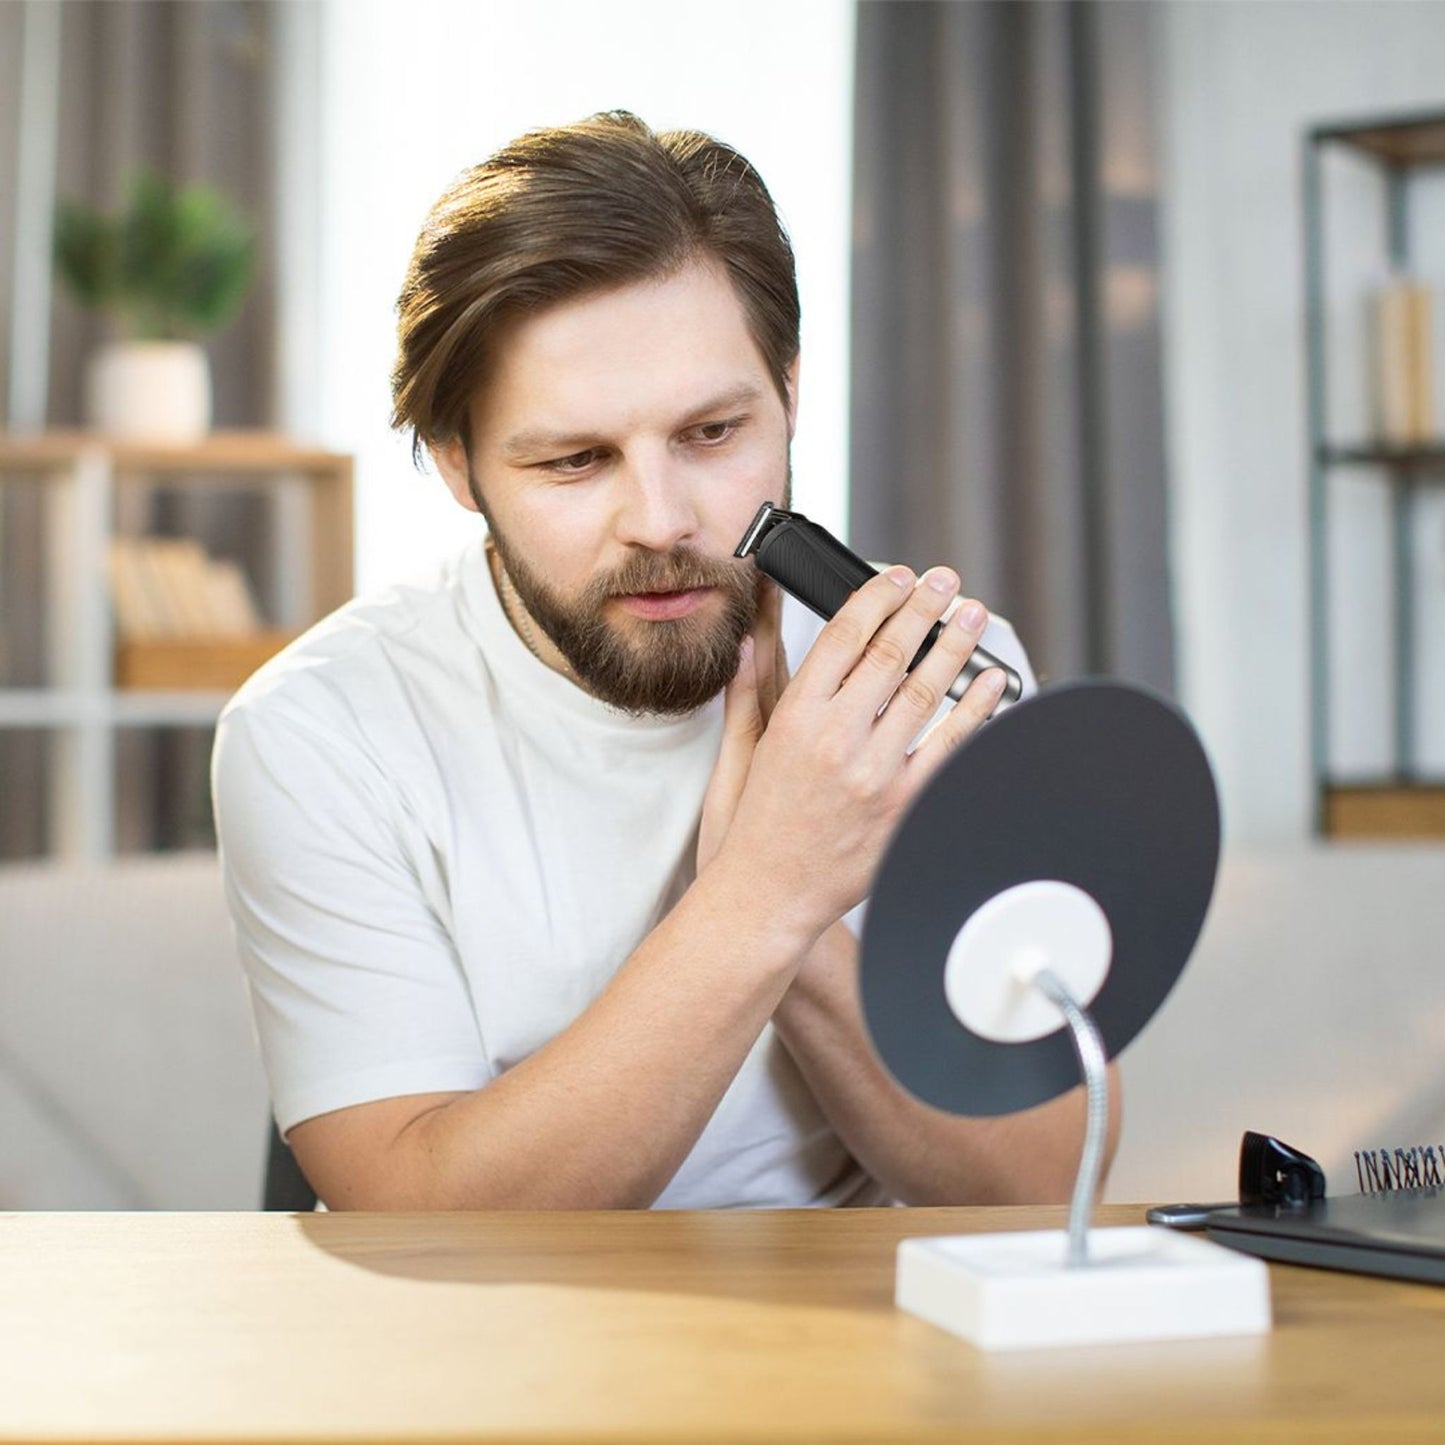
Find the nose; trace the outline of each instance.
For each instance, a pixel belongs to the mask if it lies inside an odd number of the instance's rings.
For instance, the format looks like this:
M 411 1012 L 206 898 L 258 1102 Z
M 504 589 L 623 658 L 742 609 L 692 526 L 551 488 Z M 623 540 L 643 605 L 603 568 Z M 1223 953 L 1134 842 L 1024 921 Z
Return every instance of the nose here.
M 696 541 L 700 532 L 700 519 L 688 480 L 682 468 L 664 454 L 648 454 L 631 458 L 619 473 L 620 491 L 614 529 L 617 539 L 626 545 L 666 552 L 683 543 Z

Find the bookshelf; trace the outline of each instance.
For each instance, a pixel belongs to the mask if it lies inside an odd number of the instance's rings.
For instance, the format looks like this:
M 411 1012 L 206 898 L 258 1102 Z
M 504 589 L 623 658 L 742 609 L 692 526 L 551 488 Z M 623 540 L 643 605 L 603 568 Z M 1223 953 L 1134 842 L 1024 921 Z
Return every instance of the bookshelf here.
M 115 443 L 85 432 L 52 432 L 33 436 L 0 436 L 0 787 L 4 807 L 37 813 L 28 835 L 42 840 L 32 852 L 89 860 L 166 843 L 130 826 L 125 840 L 118 837 L 118 798 L 133 788 L 139 734 L 174 734 L 187 754 L 193 793 L 204 788 L 204 761 L 215 720 L 231 692 L 267 655 L 352 596 L 352 458 L 260 432 L 221 432 L 191 447 Z M 241 636 L 190 635 L 127 640 L 118 631 L 110 571 L 111 546 L 117 538 L 182 537 L 194 520 L 211 546 L 244 569 L 264 626 Z
M 1342 410 L 1338 365 L 1344 327 L 1331 285 L 1330 263 L 1350 249 L 1343 237 L 1336 237 L 1341 196 L 1330 194 L 1331 159 L 1347 152 L 1372 173 L 1376 184 L 1381 259 L 1392 273 L 1409 274 L 1423 224 L 1416 215 L 1421 185 L 1445 182 L 1445 111 L 1325 123 L 1309 130 L 1304 143 L 1304 218 L 1309 448 L 1309 532 L 1311 759 L 1315 832 L 1334 837 L 1445 837 L 1445 775 L 1421 762 L 1421 658 L 1445 653 L 1441 645 L 1423 634 L 1418 543 L 1424 505 L 1445 490 L 1445 435 L 1423 435 L 1404 445 L 1388 445 L 1369 435 L 1340 439 Z M 1342 768 L 1335 755 L 1334 680 L 1350 660 L 1331 618 L 1332 563 L 1344 528 L 1341 486 L 1348 479 L 1378 489 L 1387 538 L 1378 573 L 1388 628 L 1378 645 L 1388 653 L 1389 683 L 1382 701 L 1388 709 L 1389 758 L 1382 768 Z M 1445 296 L 1437 284 L 1434 300 L 1438 328 Z

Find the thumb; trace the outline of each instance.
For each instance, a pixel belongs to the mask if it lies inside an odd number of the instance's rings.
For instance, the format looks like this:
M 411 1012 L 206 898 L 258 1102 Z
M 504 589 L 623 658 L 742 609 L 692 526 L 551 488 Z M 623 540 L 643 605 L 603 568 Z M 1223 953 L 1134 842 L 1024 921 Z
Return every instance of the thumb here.
M 729 748 L 744 748 L 749 755 L 762 731 L 763 724 L 756 672 L 754 664 L 755 641 L 752 635 L 747 635 L 740 645 L 738 670 L 724 692 L 723 749 L 726 754 Z
M 715 855 L 727 830 L 748 777 L 753 752 L 763 728 L 755 675 L 753 638 L 749 635 L 741 644 L 738 671 L 726 688 L 721 746 L 705 796 L 699 836 L 697 866 L 700 871 Z

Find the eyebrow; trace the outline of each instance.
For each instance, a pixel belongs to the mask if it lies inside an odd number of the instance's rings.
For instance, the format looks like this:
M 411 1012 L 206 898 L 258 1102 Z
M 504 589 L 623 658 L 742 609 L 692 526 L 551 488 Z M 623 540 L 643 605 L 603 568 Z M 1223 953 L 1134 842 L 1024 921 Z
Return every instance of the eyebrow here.
M 515 433 L 502 443 L 500 449 L 503 455 L 510 458 L 543 453 L 562 454 L 585 449 L 598 443 L 599 437 L 596 432 L 560 432 L 543 429 L 527 429 Z M 764 395 L 763 389 L 755 382 L 746 382 L 716 395 L 690 410 L 677 425 L 683 429 L 715 414 L 755 403 Z

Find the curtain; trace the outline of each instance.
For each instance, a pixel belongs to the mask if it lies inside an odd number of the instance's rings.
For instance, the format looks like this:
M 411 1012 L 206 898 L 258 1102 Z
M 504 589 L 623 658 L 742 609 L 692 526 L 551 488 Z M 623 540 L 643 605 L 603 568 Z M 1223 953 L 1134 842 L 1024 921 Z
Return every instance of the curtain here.
M 1118 675 L 1173 693 L 1174 673 L 1166 545 L 1166 490 L 1158 316 L 1158 253 L 1149 6 L 1129 4 L 861 0 L 858 16 L 853 291 L 851 541 L 872 559 L 959 566 L 965 589 L 1013 621 L 1041 674 L 1054 680 L 1086 674 Z
M 55 0 L 61 15 L 55 170 L 55 195 L 113 208 L 124 198 L 132 174 L 149 165 L 179 184 L 205 182 L 226 191 L 254 221 L 263 240 L 257 280 L 235 324 L 207 343 L 213 370 L 215 426 L 256 426 L 269 420 L 272 394 L 273 318 L 271 249 L 275 136 L 271 133 L 274 7 L 260 0 Z M 47 423 L 54 427 L 81 422 L 83 360 L 106 335 L 105 322 L 76 308 L 57 288 L 51 310 Z M 26 0 L 0 0 L 0 81 L 0 193 L 0 255 L 8 256 L 13 232 L 21 86 L 18 73 L 27 8 Z M 3 370 L 27 364 L 27 358 L 5 356 Z M 9 289 L 13 267 L 7 267 L 0 286 Z
M 38 314 L 48 325 L 23 330 L 25 355 L 10 355 L 17 301 L 17 277 L 28 276 L 23 248 L 49 244 L 49 237 L 18 229 L 27 145 L 54 160 L 31 197 L 80 200 L 109 209 L 123 201 L 134 173 L 149 166 L 180 185 L 203 182 L 223 190 L 253 221 L 261 238 L 255 282 L 235 323 L 205 342 L 212 369 L 213 423 L 217 428 L 270 426 L 276 413 L 275 217 L 279 144 L 276 117 L 278 6 L 270 0 L 0 0 L 0 397 L 15 398 L 9 383 L 18 368 L 42 368 L 41 385 L 28 377 L 31 415 L 5 417 L 6 425 L 67 427 L 82 424 L 84 362 L 109 333 L 108 322 L 77 308 L 55 283 Z M 203 789 L 206 733 L 128 730 L 119 762 L 122 847 L 182 846 L 206 841 L 210 827 Z M 40 493 L 35 486 L 0 487 L 0 687 L 44 686 Z M 247 496 L 156 494 L 122 498 L 115 521 L 119 530 L 194 535 L 219 554 L 264 559 L 268 515 Z M 49 738 L 44 730 L 0 729 L 0 859 L 46 852 L 43 791 Z M 54 92 L 32 83 L 38 61 Z

